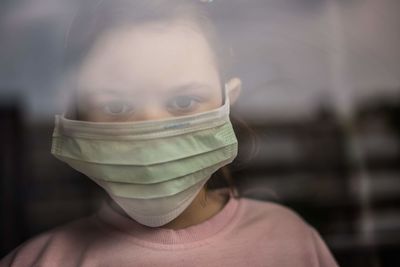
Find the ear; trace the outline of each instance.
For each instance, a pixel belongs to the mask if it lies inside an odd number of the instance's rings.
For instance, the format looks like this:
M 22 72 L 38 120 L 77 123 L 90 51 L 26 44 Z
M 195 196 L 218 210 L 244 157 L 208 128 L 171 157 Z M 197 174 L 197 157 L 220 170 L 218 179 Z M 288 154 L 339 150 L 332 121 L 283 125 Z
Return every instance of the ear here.
M 235 103 L 239 96 L 241 91 L 242 85 L 242 83 L 240 79 L 235 77 L 231 79 L 226 83 L 227 91 L 230 103 L 232 105 Z

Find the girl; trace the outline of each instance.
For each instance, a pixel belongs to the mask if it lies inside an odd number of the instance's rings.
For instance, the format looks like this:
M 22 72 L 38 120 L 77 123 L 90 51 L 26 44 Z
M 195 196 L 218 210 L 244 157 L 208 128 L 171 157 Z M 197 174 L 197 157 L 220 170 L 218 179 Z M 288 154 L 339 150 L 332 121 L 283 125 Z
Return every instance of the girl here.
M 215 172 L 232 162 L 237 153 L 237 142 L 229 117 L 229 106 L 235 102 L 241 89 L 239 78 L 224 79 L 224 67 L 215 33 L 203 10 L 200 2 L 180 1 L 92 0 L 81 10 L 69 32 L 67 50 L 67 65 L 72 67 L 74 98 L 71 108 L 63 115 L 57 116 L 53 139 L 52 154 L 84 174 L 104 188 L 110 198 L 96 214 L 42 234 L 18 247 L 1 262 L 0 266 L 308 266 L 336 266 L 334 259 L 316 231 L 290 210 L 276 204 L 236 197 L 234 190 L 207 190 L 206 184 Z

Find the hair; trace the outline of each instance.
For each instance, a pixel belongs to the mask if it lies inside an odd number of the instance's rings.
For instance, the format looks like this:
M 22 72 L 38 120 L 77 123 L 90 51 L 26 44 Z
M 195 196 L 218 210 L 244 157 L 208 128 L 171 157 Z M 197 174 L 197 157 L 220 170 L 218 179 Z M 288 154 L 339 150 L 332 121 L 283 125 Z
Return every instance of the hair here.
M 109 1 L 103 0 L 85 0 L 74 18 L 72 23 L 67 33 L 65 44 L 65 58 L 64 63 L 65 69 L 68 73 L 79 70 L 82 63 L 90 50 L 102 34 L 110 30 L 120 27 L 142 25 L 155 22 L 167 24 L 173 22 L 177 19 L 190 22 L 189 27 L 201 32 L 210 46 L 220 77 L 222 86 L 227 69 L 226 50 L 222 49 L 216 30 L 208 15 L 206 6 L 209 5 L 199 0 L 116 0 Z M 234 184 L 229 167 L 225 166 L 212 175 L 206 185 L 206 189 L 214 187 L 228 186 L 235 197 L 239 195 Z M 253 139 L 250 128 L 238 120 L 231 120 L 236 132 L 247 132 L 249 137 Z M 79 120 L 81 116 L 76 106 L 76 99 L 72 99 L 72 104 L 67 111 L 67 116 L 71 118 Z M 75 81 L 72 82 L 73 92 L 76 92 Z M 72 97 L 76 97 L 74 93 Z
M 200 32 L 206 39 L 210 47 L 221 78 L 225 77 L 224 71 L 227 69 L 226 50 L 221 47 L 215 27 L 210 19 L 206 8 L 207 4 L 199 0 L 111 0 L 84 0 L 77 13 L 74 17 L 65 39 L 65 50 L 64 65 L 67 70 L 78 69 L 87 54 L 100 36 L 110 30 L 126 26 L 138 26 L 150 23 L 161 23 L 166 24 L 171 23 L 178 19 L 182 19 L 182 21 L 192 23 L 187 26 Z

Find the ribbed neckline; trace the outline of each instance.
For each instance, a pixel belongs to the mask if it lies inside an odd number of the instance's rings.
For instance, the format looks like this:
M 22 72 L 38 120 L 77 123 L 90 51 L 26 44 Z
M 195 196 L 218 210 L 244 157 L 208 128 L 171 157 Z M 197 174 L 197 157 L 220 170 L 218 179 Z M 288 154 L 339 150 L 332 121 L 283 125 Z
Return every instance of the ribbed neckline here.
M 236 198 L 226 189 L 220 189 L 215 191 L 220 194 L 229 195 L 229 200 L 219 212 L 207 220 L 199 224 L 176 230 L 159 227 L 154 228 L 145 226 L 116 212 L 105 201 L 102 205 L 97 215 L 99 219 L 107 225 L 122 232 L 127 233 L 129 237 L 134 239 L 145 245 L 158 245 L 162 246 L 181 245 L 196 242 L 207 239 L 214 236 L 220 232 L 227 229 L 227 226 L 233 224 L 234 222 L 240 201 Z

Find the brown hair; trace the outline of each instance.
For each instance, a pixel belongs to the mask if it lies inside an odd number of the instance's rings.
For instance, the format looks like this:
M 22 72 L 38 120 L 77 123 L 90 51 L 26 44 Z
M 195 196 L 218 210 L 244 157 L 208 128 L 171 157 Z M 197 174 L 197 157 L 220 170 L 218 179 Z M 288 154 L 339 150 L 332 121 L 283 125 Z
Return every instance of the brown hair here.
M 210 46 L 221 77 L 226 77 L 224 72 L 227 68 L 227 57 L 226 49 L 222 49 L 215 27 L 209 17 L 207 10 L 207 4 L 199 0 L 114 0 L 110 1 L 102 0 L 84 0 L 78 10 L 67 32 L 65 40 L 65 47 L 64 66 L 66 70 L 77 69 L 93 45 L 102 34 L 114 28 L 121 27 L 128 25 L 138 25 L 156 22 L 168 23 L 178 19 L 182 19 L 192 23 L 190 26 L 195 30 L 199 31 L 204 35 Z
M 240 197 L 240 191 L 238 191 L 237 180 L 233 176 L 237 171 L 241 171 L 246 168 L 249 162 L 257 155 L 258 151 L 258 143 L 259 141 L 257 133 L 243 120 L 239 116 L 235 114 L 231 114 L 230 117 L 231 122 L 238 140 L 238 155 L 236 159 L 229 165 L 225 166 L 221 168 L 215 173 L 212 176 L 205 186 L 208 188 L 217 188 L 225 186 L 228 186 L 232 193 L 233 197 Z

